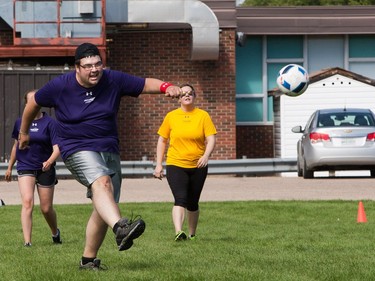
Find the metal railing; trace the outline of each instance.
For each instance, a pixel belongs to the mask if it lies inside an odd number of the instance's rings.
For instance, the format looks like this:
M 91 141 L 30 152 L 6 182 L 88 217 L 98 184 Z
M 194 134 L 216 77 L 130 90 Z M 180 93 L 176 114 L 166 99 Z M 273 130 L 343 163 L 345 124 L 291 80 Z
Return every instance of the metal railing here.
M 222 160 L 210 160 L 208 172 L 209 175 L 240 175 L 244 176 L 249 175 L 249 176 L 269 174 L 275 174 L 285 172 L 297 172 L 296 159 L 268 158 L 260 158 L 258 159 L 244 159 Z M 155 165 L 154 161 L 145 160 L 140 161 L 121 161 L 121 166 L 123 177 L 152 177 Z M 63 162 L 56 162 L 56 171 L 59 178 L 68 178 L 72 177 L 70 171 L 65 166 Z M 0 178 L 2 178 L 8 166 L 8 163 L 0 163 Z M 13 168 L 13 175 L 17 175 L 15 168 Z

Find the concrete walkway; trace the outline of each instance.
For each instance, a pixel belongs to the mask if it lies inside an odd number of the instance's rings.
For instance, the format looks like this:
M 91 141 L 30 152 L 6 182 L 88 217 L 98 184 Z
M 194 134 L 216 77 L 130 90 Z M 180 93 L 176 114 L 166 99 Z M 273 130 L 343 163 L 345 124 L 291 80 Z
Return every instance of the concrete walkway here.
M 374 179 L 367 177 L 316 178 L 307 180 L 295 177 L 242 177 L 220 176 L 208 176 L 200 201 L 229 201 L 252 200 L 330 200 L 334 199 L 349 200 L 375 200 L 375 184 Z M 173 202 L 173 198 L 166 179 L 160 180 L 149 178 L 144 179 L 124 179 L 122 193 L 120 202 Z M 87 189 L 74 180 L 60 180 L 56 188 L 54 204 L 63 204 L 91 203 L 91 201 L 85 197 Z M 21 204 L 17 181 L 13 181 L 9 183 L 0 180 L 0 199 L 3 199 L 6 205 L 16 205 Z M 35 197 L 36 204 L 40 204 L 37 194 Z

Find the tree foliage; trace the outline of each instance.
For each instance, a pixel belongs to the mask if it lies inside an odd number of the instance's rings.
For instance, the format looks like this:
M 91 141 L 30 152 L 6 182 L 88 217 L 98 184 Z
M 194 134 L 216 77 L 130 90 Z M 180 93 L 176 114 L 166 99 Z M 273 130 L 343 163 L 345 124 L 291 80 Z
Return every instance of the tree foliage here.
M 241 6 L 329 6 L 327 5 L 333 6 L 337 5 L 342 6 L 365 5 L 375 5 L 375 0 L 245 0 Z

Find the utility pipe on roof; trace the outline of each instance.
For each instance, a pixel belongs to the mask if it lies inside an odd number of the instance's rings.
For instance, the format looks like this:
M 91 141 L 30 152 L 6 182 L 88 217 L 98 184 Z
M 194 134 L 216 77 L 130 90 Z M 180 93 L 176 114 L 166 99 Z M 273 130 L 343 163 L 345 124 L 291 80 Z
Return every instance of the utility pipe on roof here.
M 192 28 L 192 37 L 191 60 L 217 60 L 219 52 L 219 24 L 215 14 L 213 12 L 207 5 L 197 0 L 128 0 L 128 23 L 188 23 Z

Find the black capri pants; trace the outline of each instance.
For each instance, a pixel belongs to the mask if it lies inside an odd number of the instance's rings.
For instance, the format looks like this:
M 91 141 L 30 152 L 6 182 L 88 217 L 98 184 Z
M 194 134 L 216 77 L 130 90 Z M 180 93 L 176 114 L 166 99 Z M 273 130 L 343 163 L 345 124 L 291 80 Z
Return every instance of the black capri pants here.
M 199 201 L 202 190 L 207 176 L 208 168 L 207 166 L 202 168 L 184 168 L 172 165 L 166 165 L 166 176 L 175 201 L 174 204 L 176 206 L 180 206 L 185 208 L 189 211 L 197 211 L 199 208 Z

